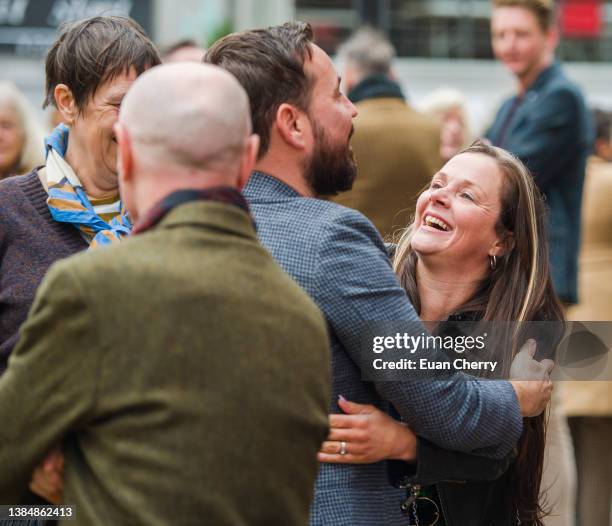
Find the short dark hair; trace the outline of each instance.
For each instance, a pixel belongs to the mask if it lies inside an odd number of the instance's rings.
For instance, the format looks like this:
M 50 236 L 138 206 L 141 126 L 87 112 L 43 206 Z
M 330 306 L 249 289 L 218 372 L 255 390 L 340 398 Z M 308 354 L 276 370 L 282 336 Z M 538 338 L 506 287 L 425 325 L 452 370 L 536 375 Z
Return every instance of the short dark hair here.
M 282 25 L 231 34 L 217 41 L 206 53 L 204 61 L 224 68 L 236 77 L 248 94 L 252 115 L 253 129 L 260 137 L 259 158 L 263 157 L 269 148 L 271 128 L 279 106 L 283 103 L 292 103 L 304 111 L 308 111 L 311 87 L 311 81 L 304 72 L 304 61 L 312 58 L 313 31 L 310 24 L 301 22 L 289 22 Z
M 138 75 L 147 69 L 161 63 L 158 51 L 140 25 L 130 18 L 118 16 L 96 16 L 64 25 L 58 37 L 49 50 L 45 61 L 46 83 L 46 94 L 43 107 L 56 106 L 54 94 L 55 87 L 59 84 L 67 85 L 74 97 L 77 108 L 80 112 L 102 84 L 134 68 Z
M 556 17 L 555 4 L 553 0 L 493 0 L 492 5 L 493 9 L 501 7 L 521 7 L 528 10 L 534 14 L 542 31 L 547 32 L 556 24 Z

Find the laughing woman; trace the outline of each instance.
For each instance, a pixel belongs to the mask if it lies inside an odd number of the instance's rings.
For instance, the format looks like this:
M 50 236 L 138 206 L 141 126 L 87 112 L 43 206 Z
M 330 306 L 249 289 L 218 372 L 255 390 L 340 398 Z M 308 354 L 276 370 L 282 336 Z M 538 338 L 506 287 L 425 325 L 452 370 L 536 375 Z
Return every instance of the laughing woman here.
M 132 21 L 121 17 L 96 17 L 72 23 L 65 27 L 50 49 L 46 59 L 46 104 L 56 107 L 67 125 L 59 125 L 45 141 L 46 162 L 26 174 L 0 180 L 0 375 L 5 371 L 8 358 L 18 339 L 20 326 L 25 320 L 38 286 L 49 267 L 57 260 L 129 233 L 129 221 L 120 202 L 116 165 L 117 151 L 113 128 L 123 96 L 138 74 L 160 62 L 157 50 L 141 28 Z
M 413 224 L 405 231 L 396 248 L 393 261 L 395 271 L 421 318 L 435 331 L 443 331 L 448 321 L 563 321 L 563 311 L 551 285 L 544 226 L 544 206 L 529 173 L 522 163 L 504 150 L 477 142 L 449 160 L 418 199 Z M 396 458 L 394 451 L 416 448 L 416 463 L 394 461 L 389 464 L 392 479 L 405 485 L 414 498 L 406 499 L 405 510 L 412 524 L 447 526 L 480 526 L 541 525 L 545 513 L 539 497 L 544 455 L 545 416 L 525 419 L 523 433 L 516 454 L 500 460 L 489 460 L 479 456 L 447 451 L 411 434 L 404 425 L 376 408 L 340 399 L 338 405 L 347 415 L 330 415 L 331 432 L 319 455 L 320 462 L 367 463 Z M 509 364 L 522 341 L 518 341 L 496 357 Z

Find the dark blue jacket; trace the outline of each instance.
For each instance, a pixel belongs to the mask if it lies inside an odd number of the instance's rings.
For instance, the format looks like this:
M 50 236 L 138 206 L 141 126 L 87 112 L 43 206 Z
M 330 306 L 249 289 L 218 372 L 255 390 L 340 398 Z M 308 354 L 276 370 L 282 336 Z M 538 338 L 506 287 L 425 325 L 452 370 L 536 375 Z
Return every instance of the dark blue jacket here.
M 577 274 L 580 233 L 581 202 L 586 160 L 592 148 L 593 138 L 593 128 L 590 115 L 580 89 L 566 77 L 559 63 L 555 63 L 542 72 L 520 101 L 517 95 L 504 102 L 486 136 L 494 144 L 508 150 L 519 157 L 530 169 L 538 186 L 545 196 L 549 210 L 549 239 L 552 274 L 555 290 L 564 302 L 577 303 Z

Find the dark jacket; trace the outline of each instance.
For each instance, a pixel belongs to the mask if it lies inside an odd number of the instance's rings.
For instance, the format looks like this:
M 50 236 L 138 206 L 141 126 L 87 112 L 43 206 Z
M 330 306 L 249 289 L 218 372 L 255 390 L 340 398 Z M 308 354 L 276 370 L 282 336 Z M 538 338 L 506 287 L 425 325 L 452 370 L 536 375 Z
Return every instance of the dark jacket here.
M 509 468 L 516 455 L 516 448 L 500 459 L 492 459 L 442 448 L 423 438 L 418 436 L 416 458 L 414 464 L 393 460 L 388 462 L 390 482 L 395 486 L 406 487 L 408 493 L 415 485 L 425 487 L 426 493 L 434 498 L 441 509 L 446 526 L 509 526 L 514 524 L 512 511 L 507 500 L 509 479 Z M 480 316 L 475 313 L 464 313 L 450 316 L 446 323 L 460 322 L 464 323 L 478 320 Z M 444 334 L 445 329 L 441 328 L 438 334 Z
M 390 480 L 393 485 L 405 487 L 409 490 L 411 485 L 428 486 L 434 485 L 446 526 L 509 526 L 513 524 L 511 512 L 506 504 L 509 479 L 509 468 L 517 451 L 512 452 L 502 459 L 497 460 L 443 449 L 428 441 L 419 437 L 417 441 L 417 453 L 415 463 L 409 464 L 399 461 L 388 461 Z
M 536 183 L 545 196 L 549 210 L 549 238 L 553 283 L 560 298 L 567 303 L 574 303 L 578 301 L 577 280 L 578 254 L 580 243 L 580 224 L 582 193 L 586 161 L 593 144 L 593 129 L 590 116 L 580 89 L 565 76 L 560 65 L 555 63 L 542 72 L 522 98 L 515 96 L 504 102 L 486 136 L 494 144 L 508 150 L 519 157 L 530 169 Z

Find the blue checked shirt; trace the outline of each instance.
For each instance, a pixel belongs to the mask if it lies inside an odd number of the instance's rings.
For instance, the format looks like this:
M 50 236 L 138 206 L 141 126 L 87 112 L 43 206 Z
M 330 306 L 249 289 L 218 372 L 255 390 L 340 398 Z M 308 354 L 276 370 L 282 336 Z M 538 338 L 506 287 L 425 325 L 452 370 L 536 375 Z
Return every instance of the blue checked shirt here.
M 368 322 L 402 320 L 413 325 L 419 323 L 417 315 L 393 272 L 383 242 L 375 228 L 362 214 L 328 201 L 303 197 L 286 184 L 266 174 L 254 172 L 243 191 L 256 221 L 259 239 L 285 271 L 305 289 L 325 315 L 330 333 L 333 389 L 330 412 L 340 412 L 335 402 L 340 394 L 352 401 L 374 405 L 385 410 L 392 404 L 412 430 L 443 448 L 478 454 L 492 458 L 503 458 L 516 444 L 522 431 L 522 421 L 517 399 L 510 383 L 502 381 L 465 381 L 465 376 L 459 373 L 451 374 L 443 381 L 364 382 L 359 367 L 360 332 Z M 318 526 L 406 526 L 408 519 L 399 509 L 406 492 L 389 485 L 386 462 L 365 465 L 322 464 L 316 486 L 310 524 Z

